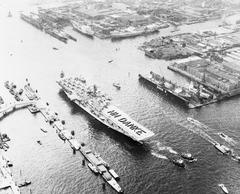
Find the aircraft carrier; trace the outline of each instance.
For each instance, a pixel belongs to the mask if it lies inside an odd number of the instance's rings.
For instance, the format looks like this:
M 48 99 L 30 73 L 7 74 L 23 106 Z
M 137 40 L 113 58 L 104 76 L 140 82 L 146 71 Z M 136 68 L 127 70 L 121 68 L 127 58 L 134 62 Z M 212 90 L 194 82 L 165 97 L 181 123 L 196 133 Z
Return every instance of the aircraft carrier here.
M 71 101 L 75 103 L 100 122 L 112 129 L 121 133 L 140 143 L 142 143 L 146 140 L 155 135 L 154 133 L 132 119 L 125 113 L 116 107 L 111 103 L 111 98 L 108 97 L 99 90 L 98 90 L 96 85 L 90 86 L 86 85 L 86 80 L 80 77 L 76 77 L 74 78 L 70 78 L 60 79 L 57 83 L 62 89 Z

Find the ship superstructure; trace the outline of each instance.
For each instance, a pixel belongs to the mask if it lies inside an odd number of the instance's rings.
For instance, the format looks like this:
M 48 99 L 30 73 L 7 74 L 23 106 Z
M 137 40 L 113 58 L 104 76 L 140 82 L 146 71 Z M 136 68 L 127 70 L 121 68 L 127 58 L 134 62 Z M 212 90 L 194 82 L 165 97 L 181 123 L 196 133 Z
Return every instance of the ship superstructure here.
M 83 78 L 74 77 L 76 78 L 70 78 L 62 79 L 57 82 L 66 94 L 70 100 L 74 102 L 83 109 L 99 121 L 104 124 L 110 128 L 115 130 L 129 137 L 138 142 L 143 143 L 143 141 L 153 136 L 154 133 L 138 123 L 132 119 L 125 113 L 116 107 L 111 103 L 111 98 L 108 97 L 99 90 L 98 90 L 96 85 L 91 86 L 87 86 L 87 84 L 83 82 Z

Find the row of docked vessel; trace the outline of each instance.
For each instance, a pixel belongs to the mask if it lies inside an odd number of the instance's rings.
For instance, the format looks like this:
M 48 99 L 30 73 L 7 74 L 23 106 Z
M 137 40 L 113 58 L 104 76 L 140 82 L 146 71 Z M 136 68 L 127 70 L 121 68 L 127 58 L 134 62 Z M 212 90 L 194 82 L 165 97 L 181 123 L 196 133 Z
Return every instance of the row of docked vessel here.
M 32 25 L 38 29 L 43 30 L 43 25 L 42 27 L 41 22 L 39 16 L 35 14 L 31 13 L 29 15 L 22 13 L 21 12 L 20 17 L 21 19 Z
M 46 105 L 50 105 L 47 102 L 45 106 L 44 104 L 40 99 L 39 95 L 37 94 L 37 90 L 34 90 L 30 85 L 30 83 L 27 83 L 24 87 L 24 93 L 29 100 L 32 101 L 38 101 L 37 103 L 38 109 L 44 117 L 46 121 L 47 122 L 54 128 L 56 129 L 56 133 L 58 134 L 59 138 L 65 141 L 68 141 L 71 147 L 74 151 L 80 151 L 83 155 L 89 162 L 88 166 L 94 173 L 99 174 L 100 174 L 107 183 L 115 190 L 119 193 L 122 193 L 123 191 L 117 181 L 119 178 L 117 174 L 114 170 L 110 168 L 110 166 L 107 162 L 103 160 L 100 154 L 94 153 L 84 144 L 80 144 L 73 135 L 73 134 L 68 131 L 65 127 L 64 122 L 60 120 L 57 113 L 50 110 Z M 42 128 L 41 129 L 45 134 L 48 131 Z M 39 139 L 37 142 L 38 144 L 42 145 L 42 143 Z M 86 81 L 82 78 L 78 79 L 82 82 Z M 10 85 L 14 85 L 16 90 L 16 85 L 12 84 L 8 84 Z M 31 112 L 34 113 L 36 112 Z
M 104 94 L 98 89 L 96 85 L 89 86 L 84 82 L 82 78 L 74 77 L 76 78 L 69 78 L 61 79 L 57 82 L 58 84 L 68 97 L 71 100 L 96 119 L 108 127 L 123 134 L 140 143 L 141 143 L 154 135 L 154 133 L 132 119 L 131 120 L 130 116 L 123 112 L 112 104 L 111 99 Z
M 176 97 L 181 100 L 190 108 L 194 108 L 202 106 L 213 101 L 212 99 L 213 97 L 212 95 L 206 92 L 202 89 L 202 87 L 198 89 L 191 85 L 190 84 L 188 88 L 180 86 L 179 86 L 166 79 L 158 74 L 151 71 L 150 75 L 146 76 L 139 74 L 139 79 L 142 80 L 146 81 L 151 84 L 155 86 L 156 88 L 162 92 L 170 94 Z
M 55 38 L 65 43 L 67 43 L 68 39 L 70 39 L 74 41 L 77 41 L 77 39 L 72 36 L 64 31 L 54 27 L 48 23 L 43 20 L 43 19 L 38 16 L 40 15 L 30 12 L 32 13 L 26 14 L 27 13 L 22 13 L 20 14 L 20 18 L 28 23 L 50 35 Z

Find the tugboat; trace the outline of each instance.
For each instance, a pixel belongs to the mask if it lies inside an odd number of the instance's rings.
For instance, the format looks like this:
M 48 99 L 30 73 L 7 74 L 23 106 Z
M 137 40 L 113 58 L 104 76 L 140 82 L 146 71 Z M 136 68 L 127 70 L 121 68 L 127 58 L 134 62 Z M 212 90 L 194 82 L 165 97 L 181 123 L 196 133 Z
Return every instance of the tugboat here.
M 121 87 L 119 83 L 113 83 L 113 86 L 117 88 L 117 89 L 121 89 Z
M 227 189 L 224 184 L 218 184 L 218 186 L 222 189 L 225 194 L 228 194 L 229 193 Z
M 95 166 L 90 163 L 88 163 L 88 166 L 92 172 L 93 171 L 96 175 L 97 174 L 99 173 L 96 166 Z
M 180 158 L 176 159 L 172 158 L 174 159 L 170 159 L 171 162 L 176 165 L 180 167 L 185 168 L 185 166 L 184 161 Z

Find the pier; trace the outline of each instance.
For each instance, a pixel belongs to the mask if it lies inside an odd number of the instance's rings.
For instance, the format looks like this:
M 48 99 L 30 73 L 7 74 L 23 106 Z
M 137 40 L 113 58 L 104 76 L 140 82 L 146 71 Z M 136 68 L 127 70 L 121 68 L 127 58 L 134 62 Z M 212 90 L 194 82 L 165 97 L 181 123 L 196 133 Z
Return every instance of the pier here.
M 12 176 L 11 171 L 8 166 L 7 164 L 7 160 L 6 159 L 3 155 L 2 151 L 0 149 L 0 193 L 7 193 L 20 194 L 20 190 L 19 188 L 14 181 Z
M 16 102 L 12 104 L 7 105 L 4 107 L 0 109 L 0 118 L 11 112 L 15 111 L 15 110 L 27 107 L 31 105 L 35 105 L 35 101 L 26 101 L 22 102 Z
M 115 190 L 119 193 L 123 192 L 122 191 L 121 187 L 120 187 L 115 179 L 111 173 L 113 171 L 105 161 L 101 158 L 99 154 L 94 153 L 86 146 L 82 144 L 82 145 L 77 141 L 73 135 L 65 126 L 65 122 L 59 118 L 58 114 L 50 109 L 48 103 L 44 103 L 41 99 L 39 95 L 30 86 L 30 84 L 28 84 L 24 86 L 24 90 L 26 93 L 25 98 L 28 98 L 28 100 L 19 103 L 15 103 L 12 105 L 4 109 L 3 112 L 5 112 L 5 110 L 11 110 L 11 112 L 14 108 L 30 106 L 30 105 L 34 105 L 42 115 L 45 119 L 45 121 L 49 123 L 49 125 L 56 129 L 56 132 L 61 139 L 68 142 L 70 146 L 73 150 L 74 152 L 79 151 L 89 163 L 91 163 L 97 171 L 97 174 L 100 174 L 107 183 Z M 36 113 L 31 111 L 30 111 L 32 113 Z

